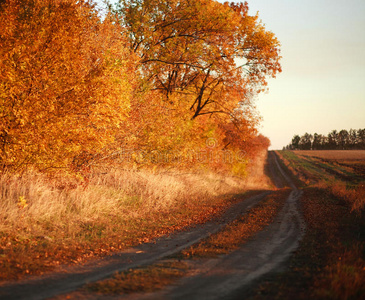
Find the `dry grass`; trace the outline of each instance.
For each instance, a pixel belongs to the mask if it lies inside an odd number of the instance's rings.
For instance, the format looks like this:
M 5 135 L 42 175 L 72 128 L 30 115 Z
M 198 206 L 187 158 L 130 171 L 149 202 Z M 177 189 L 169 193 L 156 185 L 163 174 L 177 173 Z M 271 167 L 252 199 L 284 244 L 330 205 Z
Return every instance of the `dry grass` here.
M 251 189 L 265 189 L 272 188 L 271 184 L 272 184 L 270 179 L 266 176 L 265 172 L 265 168 L 267 161 L 267 157 L 268 153 L 267 151 L 263 151 L 259 153 L 258 153 L 255 158 L 250 161 L 248 165 L 248 172 L 249 176 L 245 179 L 245 184 L 246 188 Z
M 99 257 L 139 243 L 145 242 L 172 231 L 206 221 L 222 211 L 233 201 L 229 194 L 241 193 L 250 188 L 257 188 L 256 184 L 261 185 L 258 175 L 254 177 L 254 182 L 224 175 L 208 173 L 192 174 L 177 171 L 161 172 L 157 174 L 146 171 L 110 170 L 106 173 L 93 173 L 87 186 L 76 185 L 51 181 L 42 175 L 31 173 L 21 177 L 6 175 L 0 176 L 0 280 L 19 278 L 27 274 L 40 274 L 61 264 L 78 263 L 94 257 Z
M 361 184 L 355 188 L 351 189 L 347 188 L 346 183 L 341 182 L 330 186 L 331 193 L 338 198 L 339 198 L 343 199 L 351 205 L 351 210 L 354 211 L 361 212 L 361 211 L 365 206 L 365 184 Z
M 281 151 L 277 153 L 283 158 L 284 168 L 289 169 L 292 173 L 309 183 L 303 187 L 304 193 L 301 199 L 301 207 L 306 224 L 306 233 L 297 250 L 289 262 L 290 267 L 287 271 L 269 279 L 256 290 L 254 299 L 339 299 L 363 299 L 365 292 L 365 246 L 364 242 L 365 224 L 365 214 L 359 214 L 360 207 L 364 205 L 364 189 L 360 185 L 355 169 L 351 175 L 351 170 L 335 170 L 338 166 L 327 161 L 314 159 L 308 159 L 291 151 Z M 344 181 L 346 174 L 350 181 Z
M 295 150 L 294 153 L 298 155 L 303 155 L 316 157 L 324 159 L 335 160 L 365 160 L 365 150 Z
M 313 275 L 314 284 L 312 288 L 315 298 L 322 299 L 361 299 L 361 295 L 364 295 L 365 289 L 365 274 L 364 245 L 363 238 L 360 233 L 364 231 L 365 219 L 358 216 L 354 216 L 347 205 L 343 205 L 342 201 L 335 198 L 324 189 L 316 188 L 311 188 L 305 192 L 303 201 L 304 207 L 304 216 L 311 231 L 309 235 L 312 239 L 307 239 L 307 254 L 315 265 L 311 266 L 313 270 L 318 270 Z
M 344 251 L 342 255 L 338 257 L 337 262 L 335 261 L 325 267 L 324 274 L 318 278 L 316 284 L 317 288 L 315 294 L 318 298 L 327 299 L 361 299 L 365 294 L 365 262 L 362 256 L 363 248 L 358 245 L 354 245 L 349 249 Z

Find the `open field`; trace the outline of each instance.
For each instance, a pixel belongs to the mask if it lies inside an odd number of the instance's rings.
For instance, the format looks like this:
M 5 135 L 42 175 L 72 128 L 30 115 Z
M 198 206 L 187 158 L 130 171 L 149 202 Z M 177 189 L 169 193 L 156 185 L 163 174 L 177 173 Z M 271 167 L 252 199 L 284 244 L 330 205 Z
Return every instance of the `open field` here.
M 279 154 L 287 168 L 299 179 L 304 186 L 322 187 L 328 189 L 335 197 L 340 197 L 346 201 L 351 205 L 353 210 L 361 211 L 364 207 L 365 203 L 365 159 L 356 159 L 361 156 L 358 154 L 352 154 L 352 151 L 347 151 L 337 154 L 332 154 L 334 151 L 313 151 L 315 152 L 321 152 L 323 156 L 327 156 L 325 152 L 329 152 L 328 157 L 334 157 L 337 155 L 338 159 L 330 159 L 318 158 L 314 155 L 307 155 L 312 151 L 280 151 Z
M 294 154 L 303 159 L 303 161 L 307 161 L 319 167 L 325 172 L 323 179 L 328 181 L 331 174 L 333 176 L 338 180 L 346 182 L 347 185 L 351 184 L 355 186 L 361 186 L 365 180 L 365 150 L 332 150 L 310 151 L 302 150 L 300 151 L 293 151 Z
M 365 163 L 365 150 L 295 150 L 293 152 L 299 155 L 311 156 L 314 157 L 331 160 L 346 160 L 344 161 L 357 160 L 364 161 Z

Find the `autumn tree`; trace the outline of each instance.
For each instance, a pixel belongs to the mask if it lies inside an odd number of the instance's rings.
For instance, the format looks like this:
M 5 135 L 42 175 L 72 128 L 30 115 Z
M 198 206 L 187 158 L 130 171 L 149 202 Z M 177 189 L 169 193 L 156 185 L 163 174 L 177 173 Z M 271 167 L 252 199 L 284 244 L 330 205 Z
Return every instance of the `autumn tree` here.
M 337 149 L 338 147 L 338 134 L 337 130 L 335 130 L 331 131 L 328 135 L 328 148 L 331 149 Z
M 356 130 L 352 129 L 350 129 L 349 134 L 349 146 L 351 149 L 355 149 L 358 143 L 358 134 Z
M 307 133 L 305 133 L 301 138 L 299 145 L 301 150 L 311 150 L 313 137 L 311 134 Z
M 358 135 L 358 148 L 360 149 L 364 149 L 365 151 L 365 129 L 360 129 L 357 131 Z
M 257 134 L 257 135 L 251 137 L 247 144 L 247 155 L 250 157 L 254 157 L 261 151 L 265 151 L 268 149 L 271 144 L 270 140 L 266 137 L 261 134 Z
M 112 11 L 118 16 L 122 28 L 126 28 L 129 33 L 131 50 L 141 59 L 138 70 L 141 79 L 139 93 L 131 109 L 131 123 L 129 137 L 135 137 L 132 143 L 141 145 L 147 152 L 156 149 L 169 152 L 174 147 L 183 153 L 205 146 L 205 139 L 214 138 L 217 142 L 217 146 L 214 150 L 236 150 L 245 148 L 251 138 L 257 135 L 256 126 L 260 118 L 254 111 L 253 99 L 255 94 L 265 89 L 266 77 L 274 77 L 280 70 L 279 43 L 274 35 L 266 30 L 256 16 L 248 16 L 248 4 L 223 4 L 210 0 L 179 1 L 175 0 L 164 1 L 150 0 L 124 0 Z M 144 123 L 137 122 L 143 116 Z
M 61 0 L 8 0 L 1 2 L 0 13 L 2 20 L 0 27 L 0 105 L 0 162 L 6 169 L 17 170 L 31 166 L 41 170 L 60 168 L 79 170 L 92 162 L 114 156 L 121 147 L 130 147 L 135 150 L 179 151 L 185 155 L 189 149 L 206 147 L 205 140 L 213 137 L 218 143 L 217 151 L 227 147 L 233 150 L 247 147 L 248 141 L 257 135 L 256 126 L 259 119 L 255 113 L 252 101 L 254 95 L 264 89 L 267 77 L 274 77 L 280 70 L 279 43 L 273 34 L 267 31 L 258 20 L 258 16 L 249 16 L 247 4 L 223 4 L 210 0 L 177 1 L 137 0 L 121 1 L 116 13 L 100 18 L 91 1 Z
M 141 74 L 151 84 L 152 88 L 163 92 L 168 101 L 172 93 L 178 93 L 184 96 L 179 101 L 188 101 L 192 114 L 193 119 L 200 115 L 218 113 L 230 113 L 242 103 L 249 102 L 251 94 L 261 90 L 266 84 L 266 76 L 275 76 L 280 70 L 279 57 L 279 43 L 273 34 L 265 30 L 264 26 L 258 21 L 258 16 L 248 16 L 248 4 L 223 4 L 210 0 L 179 1 L 175 0 L 164 1 L 154 0 L 127 0 L 121 1 L 116 11 L 121 17 L 130 34 L 130 43 L 133 51 L 141 57 Z
M 128 42 L 120 28 L 116 29 L 113 20 L 108 15 L 102 23 L 91 1 L 62 0 L 8 0 L 1 3 L 0 10 L 0 103 L 0 164 L 9 169 L 16 170 L 29 166 L 33 166 L 41 170 L 52 168 L 79 168 L 92 159 L 108 152 L 115 142 L 115 133 L 123 130 L 123 123 L 129 112 L 130 96 L 134 80 L 134 66 L 133 57 L 129 51 Z

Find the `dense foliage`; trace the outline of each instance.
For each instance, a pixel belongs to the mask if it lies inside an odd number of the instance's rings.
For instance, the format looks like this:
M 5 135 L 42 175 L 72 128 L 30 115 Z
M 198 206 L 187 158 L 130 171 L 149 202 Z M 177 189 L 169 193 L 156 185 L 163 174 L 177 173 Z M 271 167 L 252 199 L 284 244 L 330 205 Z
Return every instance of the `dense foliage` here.
M 31 168 L 42 171 L 65 170 L 72 173 L 84 171 L 96 164 L 119 163 L 135 166 L 175 164 L 178 168 L 202 165 L 243 174 L 248 157 L 269 145 L 269 141 L 258 134 L 256 127 L 260 119 L 255 111 L 253 97 L 265 89 L 267 77 L 274 77 L 280 70 L 279 43 L 273 33 L 266 31 L 257 16 L 249 16 L 247 4 L 222 4 L 212 0 L 187 1 L 125 0 L 110 8 L 106 15 L 100 14 L 92 1 L 60 0 L 8 0 L 0 2 L 0 69 L 0 163 L 3 169 L 13 172 Z M 225 158 L 229 150 L 230 159 Z
M 89 3 L 81 1 L 54 1 L 26 0 L 22 1 L 8 0 L 0 8 L 0 92 L 0 162 L 5 169 L 16 170 L 33 166 L 40 170 L 46 170 L 50 168 L 78 168 L 92 158 L 108 150 L 115 142 L 115 133 L 121 131 L 129 112 L 134 78 L 133 59 L 126 47 L 125 33 L 116 30 L 109 17 L 101 23 L 97 12 Z

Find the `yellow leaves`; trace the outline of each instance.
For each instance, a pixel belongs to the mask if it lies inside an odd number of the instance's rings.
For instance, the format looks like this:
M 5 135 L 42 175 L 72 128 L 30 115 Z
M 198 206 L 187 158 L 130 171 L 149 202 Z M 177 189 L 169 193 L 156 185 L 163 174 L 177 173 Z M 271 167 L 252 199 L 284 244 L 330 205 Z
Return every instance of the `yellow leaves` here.
M 18 204 L 19 209 L 23 209 L 28 206 L 27 200 L 26 200 L 24 196 L 20 196 L 18 200 L 17 206 Z
M 0 51 L 0 66 L 2 70 L 0 77 L 0 101 L 1 107 L 0 136 L 5 136 L 1 142 L 5 144 L 0 153 L 0 161 L 11 168 L 25 168 L 32 164 L 39 169 L 60 168 L 69 167 L 75 157 L 85 152 L 95 155 L 114 141 L 115 132 L 120 129 L 130 110 L 130 101 L 135 80 L 135 57 L 129 54 L 125 37 L 108 17 L 102 23 L 96 13 L 85 3 L 72 0 L 61 2 L 34 0 L 24 13 L 28 0 L 18 6 L 12 1 L 0 12 L 0 16 L 5 22 L 0 25 L 1 32 L 7 32 L 6 36 L 2 35 Z M 3 27 L 13 26 L 9 19 L 13 20 L 17 30 L 7 30 Z
M 216 139 L 222 145 L 228 134 L 223 127 L 237 117 L 234 112 L 243 104 L 250 106 L 250 100 L 245 96 L 254 89 L 249 85 L 256 81 L 262 83 L 269 71 L 259 66 L 251 70 L 252 78 L 248 79 L 236 68 L 235 55 L 239 52 L 244 56 L 246 52 L 236 47 L 242 46 L 264 48 L 257 57 L 262 61 L 269 56 L 273 60 L 266 67 L 275 71 L 275 52 L 272 48 L 274 37 L 257 27 L 257 18 L 247 16 L 247 5 L 238 6 L 238 11 L 228 5 L 209 0 L 199 1 L 127 1 L 123 4 L 136 4 L 135 9 L 122 11 L 131 32 L 124 31 L 109 14 L 102 22 L 94 10 L 81 1 L 68 0 L 61 5 L 58 1 L 25 0 L 22 5 L 16 5 L 12 2 L 0 13 L 0 17 L 6 21 L 0 24 L 0 32 L 6 32 L 1 41 L 0 54 L 0 113 L 3 117 L 0 122 L 0 161 L 10 169 L 20 169 L 32 166 L 40 170 L 81 168 L 90 164 L 95 159 L 112 156 L 121 146 L 128 145 L 133 150 L 165 153 L 171 150 L 187 157 L 189 150 L 204 149 L 208 135 Z M 244 126 L 245 134 L 231 134 L 231 141 L 236 137 L 243 139 L 255 133 L 256 117 L 246 114 L 241 118 L 251 125 Z M 24 14 L 24 8 L 29 1 L 33 3 Z M 128 37 L 131 33 L 134 38 L 129 46 Z M 242 146 L 236 142 L 235 147 Z
M 274 35 L 266 31 L 258 20 L 258 16 L 248 16 L 248 4 L 222 4 L 212 0 L 186 1 L 171 1 L 163 2 L 156 0 L 125 0 L 119 13 L 124 17 L 130 33 L 132 45 L 136 45 L 133 49 L 141 58 L 141 72 L 144 78 L 148 78 L 152 87 L 162 92 L 169 101 L 174 101 L 171 95 L 183 93 L 189 97 L 177 97 L 182 101 L 187 101 L 190 107 L 192 119 L 207 114 L 225 113 L 230 114 L 243 102 L 248 103 L 247 95 L 260 92 L 266 83 L 266 76 L 274 76 L 280 69 L 278 50 L 279 45 Z M 236 59 L 247 61 L 245 68 L 237 68 Z

